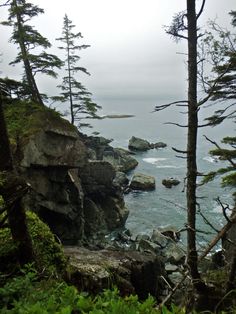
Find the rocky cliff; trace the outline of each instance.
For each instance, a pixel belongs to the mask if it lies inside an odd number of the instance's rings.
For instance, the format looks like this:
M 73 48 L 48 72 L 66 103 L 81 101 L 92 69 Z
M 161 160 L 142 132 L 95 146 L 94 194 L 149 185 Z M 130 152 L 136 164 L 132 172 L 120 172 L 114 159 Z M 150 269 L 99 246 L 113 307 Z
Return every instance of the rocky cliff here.
M 9 126 L 9 131 L 14 147 L 14 157 L 20 173 L 31 186 L 31 192 L 25 197 L 24 202 L 27 208 L 36 212 L 44 220 L 63 243 L 68 244 L 76 244 L 109 232 L 124 225 L 128 214 L 120 188 L 114 185 L 115 170 L 109 162 L 102 160 L 97 160 L 96 155 L 91 161 L 91 147 L 86 146 L 87 137 L 80 134 L 78 130 L 52 110 L 37 108 L 29 110 L 30 106 L 20 113 L 24 123 L 18 118 L 11 122 L 12 114 L 6 113 Z M 18 123 L 17 131 L 14 127 Z

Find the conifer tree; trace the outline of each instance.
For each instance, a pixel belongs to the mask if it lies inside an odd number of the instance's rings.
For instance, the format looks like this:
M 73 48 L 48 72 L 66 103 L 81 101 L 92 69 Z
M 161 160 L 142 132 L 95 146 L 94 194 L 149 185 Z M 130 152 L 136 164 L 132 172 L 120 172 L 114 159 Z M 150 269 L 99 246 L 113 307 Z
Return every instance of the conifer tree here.
M 210 22 L 211 31 L 208 31 L 206 38 L 202 41 L 205 46 L 206 55 L 210 60 L 213 65 L 212 74 L 218 77 L 216 84 L 214 84 L 211 90 L 211 95 L 210 99 L 213 101 L 220 101 L 222 108 L 214 112 L 214 114 L 206 119 L 212 126 L 218 125 L 228 118 L 232 119 L 232 121 L 236 122 L 236 112 L 235 107 L 236 91 L 235 87 L 236 75 L 236 36 L 227 30 L 220 27 L 214 20 Z M 218 175 L 222 175 L 222 185 L 225 186 L 236 187 L 236 136 L 232 135 L 224 138 L 221 141 L 224 147 L 215 142 L 208 139 L 216 148 L 210 151 L 210 154 L 224 160 L 228 161 L 228 165 L 213 172 L 208 173 L 203 182 L 207 182 L 214 179 Z M 231 11 L 230 14 L 232 18 L 232 26 L 236 28 L 236 11 Z M 211 79 L 209 82 L 209 86 L 211 86 Z
M 73 32 L 75 25 L 73 25 L 71 20 L 65 14 L 63 24 L 62 37 L 56 39 L 64 44 L 58 48 L 65 51 L 65 64 L 66 76 L 63 77 L 63 81 L 61 85 L 59 85 L 62 91 L 61 93 L 62 97 L 59 99 L 65 102 L 69 102 L 70 108 L 71 123 L 74 124 L 75 120 L 79 120 L 84 113 L 90 117 L 96 116 L 96 112 L 99 106 L 92 101 L 91 96 L 92 94 L 86 89 L 82 83 L 77 80 L 75 76 L 78 72 L 82 72 L 89 75 L 87 69 L 83 67 L 77 66 L 77 62 L 81 59 L 77 52 L 83 49 L 90 47 L 89 45 L 80 45 L 76 43 L 83 37 L 80 32 L 76 33 Z
M 55 67 L 60 68 L 63 63 L 57 56 L 47 53 L 46 49 L 51 47 L 51 45 L 47 38 L 44 37 L 29 23 L 32 19 L 40 14 L 44 13 L 44 10 L 33 4 L 24 0 L 13 0 L 11 1 L 7 1 L 6 5 L 9 7 L 9 12 L 8 21 L 2 22 L 3 25 L 11 26 L 13 28 L 12 35 L 10 40 L 19 46 L 19 51 L 17 56 L 14 61 L 11 62 L 12 65 L 23 62 L 25 72 L 24 75 L 24 79 L 27 83 L 33 101 L 43 105 L 42 96 L 39 91 L 35 79 L 35 74 L 40 73 L 55 77 L 56 77 Z M 41 49 L 41 53 L 34 53 L 35 49 Z

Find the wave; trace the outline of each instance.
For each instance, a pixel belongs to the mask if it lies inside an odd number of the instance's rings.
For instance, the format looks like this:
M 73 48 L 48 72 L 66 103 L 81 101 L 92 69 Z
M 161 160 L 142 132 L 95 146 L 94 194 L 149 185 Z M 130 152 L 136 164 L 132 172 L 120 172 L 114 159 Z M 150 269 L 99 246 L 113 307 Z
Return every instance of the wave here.
M 211 163 L 215 163 L 219 161 L 219 158 L 215 157 L 207 156 L 202 158 L 204 159 L 203 160 L 207 161 Z
M 175 169 L 182 168 L 185 166 L 178 166 L 170 164 L 163 164 L 163 162 L 164 162 L 169 158 L 153 158 L 149 157 L 151 158 L 143 158 L 143 161 L 151 164 L 156 166 L 156 168 L 173 168 Z
M 161 161 L 167 160 L 167 158 L 143 158 L 143 161 L 151 164 L 155 165 L 159 163 Z

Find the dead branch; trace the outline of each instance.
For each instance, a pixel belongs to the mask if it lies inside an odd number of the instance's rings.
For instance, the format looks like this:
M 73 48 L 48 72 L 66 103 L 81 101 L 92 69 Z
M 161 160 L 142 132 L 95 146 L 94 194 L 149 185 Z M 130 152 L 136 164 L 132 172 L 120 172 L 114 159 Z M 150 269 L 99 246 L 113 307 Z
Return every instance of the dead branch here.
M 206 0 L 203 0 L 202 3 L 200 10 L 196 16 L 196 19 L 198 19 L 201 15 L 204 9 L 205 4 Z
M 187 125 L 183 125 L 176 123 L 171 122 L 167 122 L 163 124 L 170 125 L 174 125 L 179 127 L 186 128 L 189 126 Z
M 181 104 L 186 103 L 188 104 L 188 101 L 186 100 L 179 100 L 181 101 L 177 101 L 166 104 L 160 105 L 155 106 L 155 108 L 153 112 L 160 111 L 165 109 L 173 105 L 177 105 L 183 103 Z
M 217 202 L 220 206 L 221 206 L 223 214 L 227 222 L 231 222 L 231 219 L 227 216 L 226 211 L 227 209 L 228 211 L 229 207 L 228 203 L 225 207 L 218 196 L 216 200 Z
M 227 231 L 231 228 L 234 223 L 236 223 L 236 212 L 231 218 L 231 220 L 220 230 L 216 236 L 210 243 L 203 254 L 199 257 L 199 261 L 203 259 L 212 249 L 218 242 L 218 241 L 224 237 Z
M 180 150 L 173 147 L 172 146 L 172 150 L 178 153 L 185 154 L 187 154 L 187 151 Z

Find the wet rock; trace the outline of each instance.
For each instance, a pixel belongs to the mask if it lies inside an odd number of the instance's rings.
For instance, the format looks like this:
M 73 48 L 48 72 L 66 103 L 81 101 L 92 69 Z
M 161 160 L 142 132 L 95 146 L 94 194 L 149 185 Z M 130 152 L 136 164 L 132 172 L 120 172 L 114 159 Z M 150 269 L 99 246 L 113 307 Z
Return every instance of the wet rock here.
M 172 186 L 176 186 L 181 182 L 177 179 L 173 178 L 168 178 L 170 179 L 164 179 L 162 180 L 162 184 L 167 188 L 172 188 Z
M 145 299 L 150 294 L 157 298 L 161 295 L 163 288 L 163 282 L 160 277 L 165 273 L 164 267 L 160 259 L 156 256 L 152 254 L 131 251 L 127 252 L 103 250 L 97 251 L 90 251 L 81 247 L 65 247 L 65 254 L 69 257 L 69 261 L 71 272 L 71 276 L 70 281 L 81 290 L 90 292 L 97 293 L 106 288 L 110 288 L 114 285 L 118 287 L 122 295 L 137 294 L 141 299 Z
M 146 150 L 157 148 L 155 149 L 162 148 L 163 148 L 167 146 L 168 145 L 162 142 L 152 143 L 151 143 L 146 140 L 133 136 L 132 136 L 130 140 L 128 145 L 129 149 L 139 151 L 148 151 Z
M 133 190 L 144 190 L 142 191 L 154 190 L 155 188 L 155 178 L 152 176 L 147 175 L 140 173 L 135 173 L 132 178 L 129 187 Z
M 116 172 L 115 179 L 114 177 L 113 184 L 123 187 L 127 186 L 129 182 L 129 180 L 125 173 L 123 172 Z
M 163 142 L 158 142 L 154 144 L 154 148 L 158 149 L 159 148 L 163 148 L 167 147 L 167 144 Z
M 86 194 L 103 193 L 110 193 L 112 189 L 112 184 L 113 180 L 115 177 L 115 170 L 110 163 L 109 163 L 105 161 L 96 160 L 94 161 L 89 161 L 86 166 L 83 167 L 80 171 L 80 175 Z
M 151 237 L 151 241 L 157 244 L 161 247 L 163 248 L 167 246 L 169 239 L 169 237 L 167 237 L 160 232 L 160 231 L 156 229 L 155 231 L 154 229 Z
M 150 143 L 147 141 L 143 139 L 135 137 L 136 136 L 132 136 L 130 140 L 129 141 L 128 148 L 132 150 L 142 151 L 146 151 L 150 149 L 151 147 L 150 148 Z
M 145 240 L 143 239 L 139 241 L 138 250 L 142 252 L 148 251 L 152 252 L 156 254 L 160 253 L 160 246 L 157 244 L 151 241 Z
M 167 237 L 177 242 L 178 240 L 179 242 L 180 236 L 180 232 L 176 227 L 171 225 L 166 225 L 168 226 L 159 227 L 155 230 L 158 232 L 159 232 L 166 237 Z
M 185 251 L 177 244 L 173 241 L 170 241 L 166 247 L 162 250 L 162 253 L 165 259 L 172 264 L 180 264 L 184 262 L 186 255 Z
M 134 169 L 138 164 L 138 162 L 132 155 L 129 151 L 121 148 L 112 148 L 112 150 L 108 155 L 107 153 L 103 154 L 103 159 L 111 164 L 112 164 L 116 171 L 121 172 L 127 173 L 129 171 Z
M 151 239 L 149 238 L 151 237 L 145 234 L 138 234 L 135 239 L 135 241 L 140 242 L 141 240 L 145 240 L 150 241 Z

